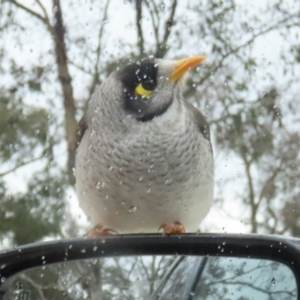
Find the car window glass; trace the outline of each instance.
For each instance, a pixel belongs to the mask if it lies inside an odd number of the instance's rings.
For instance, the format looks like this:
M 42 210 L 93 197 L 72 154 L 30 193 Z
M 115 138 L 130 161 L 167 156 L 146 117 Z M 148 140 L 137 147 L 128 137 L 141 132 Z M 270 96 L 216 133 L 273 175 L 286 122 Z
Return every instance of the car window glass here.
M 99 300 L 150 299 L 150 295 L 154 293 L 156 287 L 165 274 L 174 259 L 174 256 L 131 256 L 133 257 L 110 258 L 100 258 L 69 261 L 42 266 L 26 270 L 17 274 L 13 278 L 9 278 L 3 285 L 0 291 L 0 299 L 7 300 L 32 300 L 36 299 L 43 300 L 68 300 L 66 299 L 79 300 L 86 299 Z
M 210 300 L 227 299 L 254 300 L 268 300 L 297 299 L 297 285 L 295 276 L 291 269 L 285 265 L 277 262 L 267 260 L 236 258 L 216 257 L 207 259 L 206 265 L 198 281 L 195 293 L 192 299 L 197 300 L 203 299 Z
M 189 256 L 191 257 L 185 257 L 181 260 L 173 271 L 169 276 L 167 280 L 159 292 L 156 299 L 175 299 L 180 300 L 187 299 L 186 296 L 189 292 L 192 287 L 198 269 L 201 264 L 203 257 L 195 257 Z

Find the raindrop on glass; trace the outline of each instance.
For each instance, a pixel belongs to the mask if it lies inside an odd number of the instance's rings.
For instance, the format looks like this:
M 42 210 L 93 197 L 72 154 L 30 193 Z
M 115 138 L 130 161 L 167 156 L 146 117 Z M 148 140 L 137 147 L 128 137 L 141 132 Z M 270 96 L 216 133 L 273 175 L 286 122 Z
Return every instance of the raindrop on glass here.
M 129 213 L 133 213 L 137 211 L 137 207 L 135 206 L 131 206 L 128 211 Z
M 274 277 L 271 279 L 271 284 L 274 285 L 276 284 L 276 281 Z

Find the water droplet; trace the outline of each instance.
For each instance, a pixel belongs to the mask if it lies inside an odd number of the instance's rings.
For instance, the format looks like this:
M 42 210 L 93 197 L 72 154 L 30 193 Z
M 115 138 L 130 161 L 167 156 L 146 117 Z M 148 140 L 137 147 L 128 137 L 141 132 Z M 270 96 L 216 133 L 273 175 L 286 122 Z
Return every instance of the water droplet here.
M 82 253 L 86 253 L 86 250 L 87 249 L 83 248 L 79 251 Z
M 111 171 L 115 168 L 112 166 L 111 166 L 109 167 L 109 171 Z
M 226 79 L 224 82 L 225 87 L 226 86 L 228 85 L 228 81 Z
M 137 207 L 135 206 L 131 206 L 129 210 L 128 211 L 129 213 L 133 213 L 137 211 Z
M 172 180 L 171 179 L 167 179 L 165 182 L 166 185 L 170 185 L 172 182 Z
M 147 191 L 147 193 L 150 193 L 151 191 L 150 187 Z
M 143 177 L 140 177 L 139 179 L 140 183 L 143 179 Z
M 276 281 L 274 277 L 271 279 L 271 284 L 274 285 L 276 284 Z
M 163 1 L 160 5 L 160 8 L 163 12 L 165 8 L 165 3 Z
M 3 264 L 1 265 L 1 269 L 3 269 L 7 266 L 4 264 Z
M 248 27 L 248 32 L 252 32 L 253 30 L 254 29 L 250 27 L 249 29 Z
M 3 284 L 6 280 L 6 278 L 5 277 L 1 277 L 1 281 Z
M 96 251 L 97 250 L 97 246 L 94 246 L 93 249 L 93 251 Z
M 98 189 L 103 188 L 105 187 L 105 183 L 104 182 L 100 182 L 100 181 L 96 183 L 96 189 L 100 190 Z

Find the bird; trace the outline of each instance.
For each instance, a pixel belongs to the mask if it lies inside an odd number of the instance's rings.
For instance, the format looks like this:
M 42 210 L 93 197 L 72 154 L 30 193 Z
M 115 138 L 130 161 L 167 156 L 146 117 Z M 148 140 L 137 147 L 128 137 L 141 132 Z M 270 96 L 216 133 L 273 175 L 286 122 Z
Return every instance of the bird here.
M 79 123 L 77 134 L 75 166 L 76 184 L 75 188 L 80 206 L 94 227 L 86 234 L 90 237 L 112 234 L 148 233 L 161 232 L 165 234 L 176 234 L 188 232 L 196 232 L 200 223 L 207 214 L 213 202 L 214 194 L 214 162 L 209 126 L 203 114 L 183 97 L 183 89 L 185 85 L 185 75 L 189 69 L 196 66 L 205 60 L 206 56 L 193 56 L 178 60 L 147 58 L 116 69 L 96 88 L 88 104 L 87 110 Z

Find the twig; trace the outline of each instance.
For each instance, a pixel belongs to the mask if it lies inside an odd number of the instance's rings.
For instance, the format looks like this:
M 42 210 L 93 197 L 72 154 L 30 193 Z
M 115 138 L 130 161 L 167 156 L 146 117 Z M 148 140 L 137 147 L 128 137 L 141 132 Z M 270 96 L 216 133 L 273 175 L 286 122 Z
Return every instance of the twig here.
M 173 26 L 174 18 L 176 10 L 177 4 L 177 0 L 174 0 L 173 4 L 172 5 L 170 15 L 165 25 L 165 30 L 162 42 L 158 46 L 156 50 L 156 57 L 159 58 L 163 58 L 165 55 L 167 51 L 167 44 L 171 31 L 171 27 Z
M 156 44 L 156 49 L 160 48 L 159 47 L 159 38 L 158 29 L 159 27 L 154 18 L 154 14 L 152 8 L 150 6 L 148 1 L 147 0 L 145 1 L 144 2 L 147 7 L 150 14 L 152 25 L 154 31 L 154 35 Z
M 29 164 L 43 158 L 44 157 L 40 156 L 38 157 L 33 159 L 25 162 L 21 162 L 23 163 L 17 165 L 11 169 L 6 171 L 2 173 L 0 173 L 0 177 L 2 177 L 8 175 L 8 174 L 13 172 L 17 170 L 19 168 Z
M 96 50 L 96 60 L 94 70 L 93 80 L 91 85 L 89 89 L 89 93 L 88 100 L 91 98 L 92 94 L 94 91 L 95 87 L 99 82 L 99 74 L 100 76 L 99 68 L 99 64 L 100 58 L 102 51 L 102 39 L 104 31 L 105 24 L 103 22 L 100 28 L 98 36 L 98 44 Z M 108 9 L 109 8 L 110 0 L 107 0 L 104 10 L 103 15 L 102 21 L 103 20 L 107 19 Z
M 142 26 L 142 0 L 137 0 L 135 1 L 136 9 L 136 22 L 138 38 L 138 44 L 140 55 L 141 56 L 143 55 L 144 51 L 144 40 Z
M 39 14 L 36 12 L 14 0 L 10 0 L 11 3 L 22 9 L 30 14 L 34 16 L 43 22 L 47 27 L 47 28 L 51 33 L 52 31 L 52 27 L 50 23 L 49 24 L 49 19 L 47 19 L 47 15 L 44 17 Z

